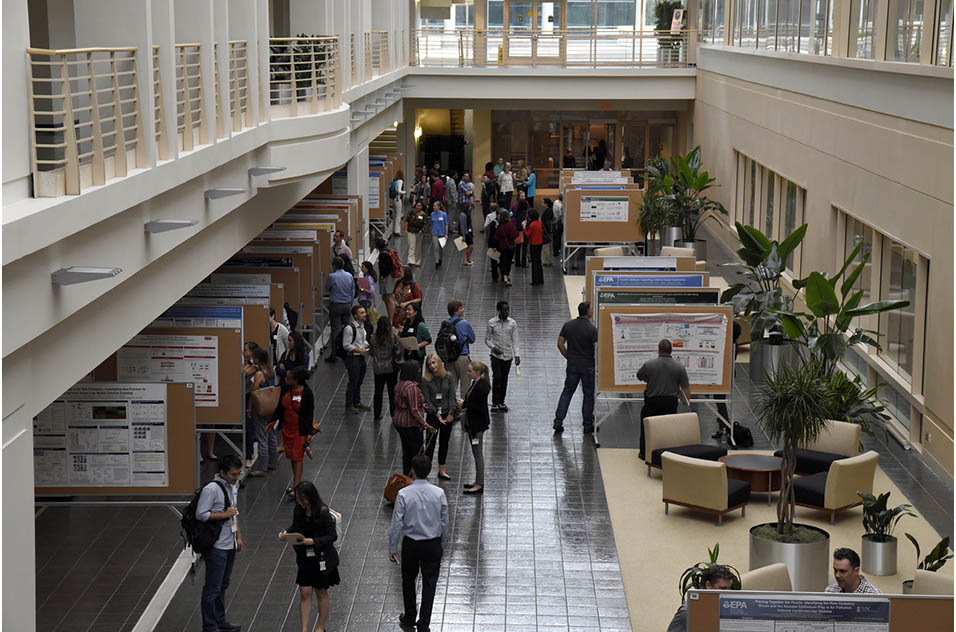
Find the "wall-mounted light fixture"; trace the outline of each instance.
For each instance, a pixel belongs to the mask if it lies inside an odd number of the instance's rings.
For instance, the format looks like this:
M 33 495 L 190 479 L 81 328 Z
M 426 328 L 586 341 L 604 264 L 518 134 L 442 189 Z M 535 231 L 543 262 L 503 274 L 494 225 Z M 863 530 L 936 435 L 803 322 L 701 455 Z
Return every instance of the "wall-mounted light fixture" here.
M 171 220 L 155 220 L 144 223 L 144 232 L 151 233 L 158 233 L 190 227 L 198 224 L 198 220 Z
M 416 126 L 415 131 L 414 129 L 413 135 L 416 141 L 422 136 L 422 130 L 421 126 Z
M 251 176 L 258 176 L 270 174 L 280 172 L 286 170 L 286 167 L 264 166 L 258 166 L 249 169 L 247 173 Z
M 68 285 L 80 283 L 112 277 L 116 276 L 122 272 L 122 268 L 78 266 L 70 266 L 72 267 L 58 269 L 51 274 L 51 280 L 53 284 L 60 285 Z
M 222 198 L 246 193 L 246 189 L 232 188 L 213 188 L 205 191 L 204 196 L 207 200 Z
M 399 121 L 395 120 L 397 121 L 393 121 L 393 127 L 397 129 L 397 128 L 399 125 Z

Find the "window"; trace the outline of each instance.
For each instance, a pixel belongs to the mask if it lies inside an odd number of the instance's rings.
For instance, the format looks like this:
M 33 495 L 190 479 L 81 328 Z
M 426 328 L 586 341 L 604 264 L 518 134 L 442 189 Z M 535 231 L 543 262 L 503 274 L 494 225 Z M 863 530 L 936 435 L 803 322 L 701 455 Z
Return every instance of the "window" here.
M 777 17 L 778 21 L 776 50 L 788 52 L 797 52 L 797 46 L 800 0 L 778 0 Z
M 776 44 L 776 14 L 777 0 L 760 0 L 760 10 L 758 22 L 757 47 L 762 49 L 775 50 Z
M 698 16 L 699 22 L 700 41 L 708 43 L 713 42 L 714 0 L 700 0 L 699 7 L 699 12 Z
M 747 207 L 749 207 L 749 211 L 746 222 L 749 225 L 753 225 L 755 220 L 755 203 L 756 193 L 757 171 L 756 162 L 750 161 L 749 178 L 749 194 L 747 198 Z
M 715 0 L 714 5 L 714 37 L 712 41 L 715 43 L 723 43 L 724 39 L 724 24 L 725 0 Z
M 786 188 L 784 196 L 784 223 L 781 241 L 803 224 L 805 213 L 805 191 L 792 182 L 782 179 Z M 786 267 L 794 277 L 801 277 L 801 255 L 802 245 L 788 256 Z
M 891 5 L 891 14 L 888 18 L 886 48 L 886 60 L 891 61 L 898 61 L 919 63 L 923 20 L 924 0 L 899 0 Z
M 814 14 L 812 32 L 813 40 L 808 51 L 810 54 L 823 55 L 827 55 L 831 54 L 830 48 L 832 37 L 832 0 L 813 0 L 812 4 Z M 808 3 L 812 0 L 804 0 Z
M 855 0 L 853 6 L 855 10 L 854 18 L 856 27 L 856 33 L 851 32 L 851 39 L 850 56 L 865 59 L 873 59 L 874 24 L 876 12 L 876 0 Z M 853 35 L 857 36 L 854 41 Z
M 874 301 L 871 289 L 872 282 L 873 258 L 873 229 L 853 218 L 848 216 L 846 220 L 846 226 L 842 261 L 851 253 L 858 243 L 862 243 L 861 249 L 854 260 L 852 266 L 858 265 L 867 254 L 870 258 L 866 266 L 854 286 L 853 291 L 863 291 L 860 305 Z M 867 329 L 876 330 L 876 321 L 875 316 L 866 316 L 857 318 L 857 326 Z
M 763 232 L 770 239 L 774 239 L 774 196 L 776 175 L 773 171 L 766 170 L 766 185 L 764 188 L 764 197 L 762 206 L 765 210 L 764 214 L 765 218 Z
M 937 36 L 936 65 L 951 66 L 952 62 L 951 46 L 953 25 L 953 4 L 952 0 L 940 0 L 939 17 Z
M 887 237 L 883 237 L 883 252 L 880 291 L 882 300 L 905 300 L 911 302 L 908 307 L 879 315 L 879 330 L 881 334 L 881 349 L 878 354 L 889 364 L 895 367 L 905 379 L 912 380 L 917 296 L 917 273 L 921 258 L 916 251 Z
M 882 383 L 878 388 L 877 395 L 884 405 L 887 413 L 908 430 L 910 426 L 911 407 L 903 392 L 891 385 L 881 381 Z

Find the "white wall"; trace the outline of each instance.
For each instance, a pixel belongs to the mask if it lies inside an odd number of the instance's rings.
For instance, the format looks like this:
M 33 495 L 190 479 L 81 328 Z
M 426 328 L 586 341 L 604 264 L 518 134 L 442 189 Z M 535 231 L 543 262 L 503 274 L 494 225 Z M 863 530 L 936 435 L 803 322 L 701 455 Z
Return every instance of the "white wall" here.
M 2 175 L 3 187 L 2 192 L 4 203 L 25 198 L 30 194 L 31 180 L 29 103 L 26 97 L 28 78 L 25 51 L 30 45 L 29 39 L 30 27 L 26 0 L 5 0 L 2 4 L 3 33 L 2 42 L 2 76 L 3 80 L 2 103 L 3 120 L 2 125 Z

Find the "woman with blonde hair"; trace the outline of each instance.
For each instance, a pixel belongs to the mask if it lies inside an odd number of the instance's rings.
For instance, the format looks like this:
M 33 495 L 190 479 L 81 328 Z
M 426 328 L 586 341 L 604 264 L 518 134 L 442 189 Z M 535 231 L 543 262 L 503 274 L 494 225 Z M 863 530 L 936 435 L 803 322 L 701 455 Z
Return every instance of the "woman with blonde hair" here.
M 476 472 L 475 482 L 465 486 L 464 494 L 477 494 L 483 491 L 484 466 L 483 461 L 483 434 L 489 427 L 489 419 L 488 398 L 491 388 L 488 368 L 483 362 L 473 361 L 468 364 L 467 373 L 472 382 L 463 399 L 459 403 L 463 411 L 463 429 L 468 433 L 471 443 Z
M 451 480 L 445 469 L 452 424 L 456 407 L 455 392 L 456 382 L 451 375 L 446 372 L 443 361 L 437 354 L 429 354 L 425 363 L 423 380 L 421 384 L 421 388 L 424 399 L 427 424 L 439 429 L 439 434 L 437 439 L 438 447 L 438 479 Z M 435 445 L 435 441 L 431 441 L 426 444 L 425 454 L 429 459 L 433 458 Z

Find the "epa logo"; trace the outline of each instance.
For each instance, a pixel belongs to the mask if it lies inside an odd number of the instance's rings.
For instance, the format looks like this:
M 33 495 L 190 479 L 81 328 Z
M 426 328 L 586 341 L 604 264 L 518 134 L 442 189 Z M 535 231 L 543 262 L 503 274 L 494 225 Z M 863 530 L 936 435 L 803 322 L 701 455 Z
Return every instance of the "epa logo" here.
M 728 609 L 747 609 L 748 607 L 745 601 L 724 601 L 723 604 L 723 608 Z

